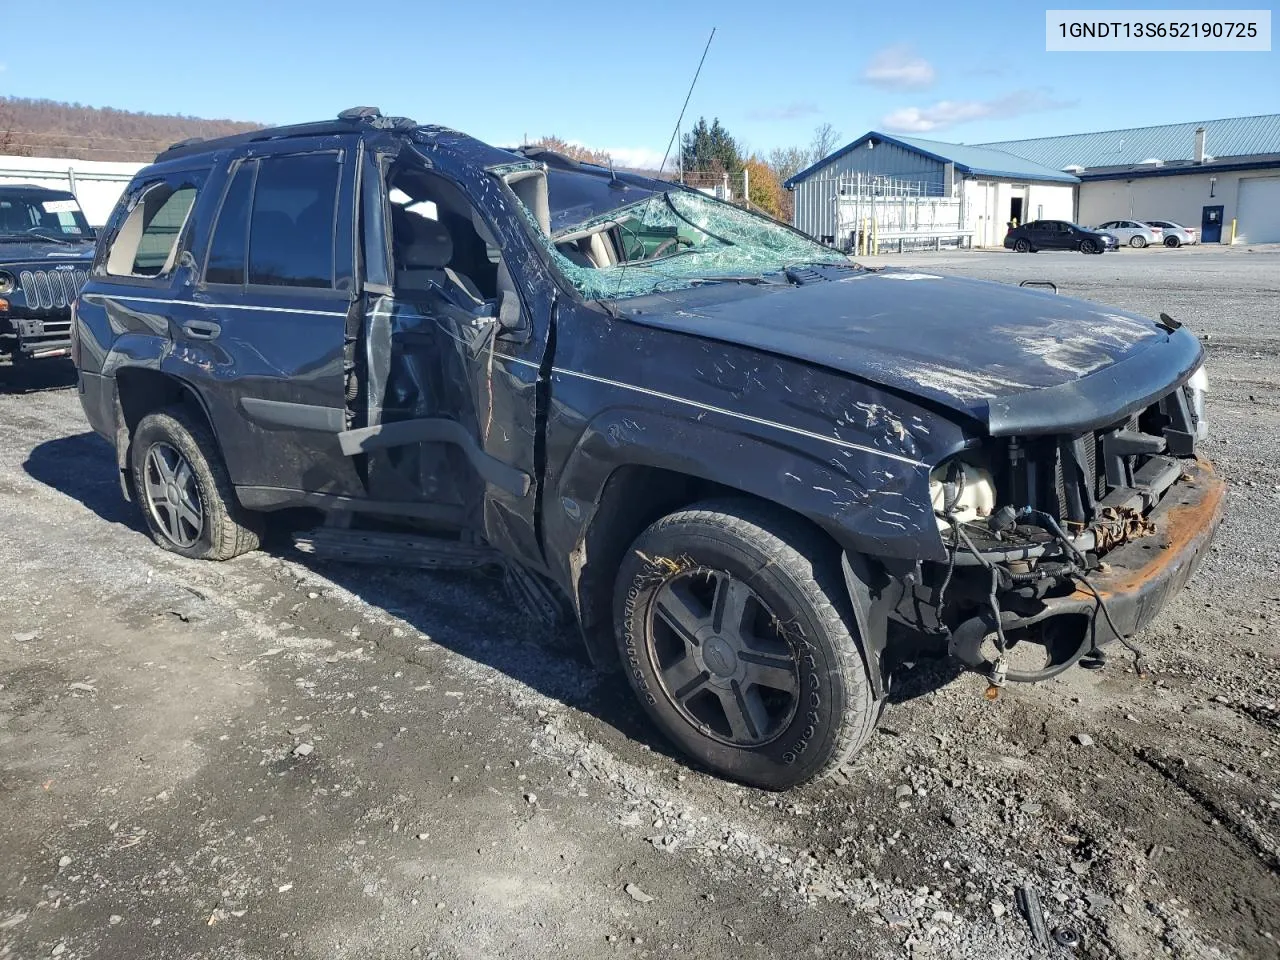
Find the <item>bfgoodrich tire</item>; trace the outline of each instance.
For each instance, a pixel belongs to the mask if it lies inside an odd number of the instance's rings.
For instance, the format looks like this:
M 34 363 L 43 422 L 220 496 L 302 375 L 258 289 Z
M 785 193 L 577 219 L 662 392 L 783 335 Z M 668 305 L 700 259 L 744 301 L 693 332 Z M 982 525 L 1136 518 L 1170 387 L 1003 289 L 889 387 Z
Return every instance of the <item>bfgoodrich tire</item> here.
M 257 518 L 239 505 L 213 434 L 208 427 L 179 407 L 145 415 L 132 436 L 130 457 L 135 497 L 154 542 L 168 550 L 193 559 L 225 560 L 256 549 L 260 543 Z
M 646 712 L 665 735 L 687 754 L 726 777 L 766 789 L 782 790 L 832 772 L 868 740 L 882 706 L 873 696 L 853 627 L 836 546 L 802 522 L 753 501 L 729 499 L 703 502 L 658 520 L 635 541 L 620 567 L 615 595 L 616 632 L 626 673 Z

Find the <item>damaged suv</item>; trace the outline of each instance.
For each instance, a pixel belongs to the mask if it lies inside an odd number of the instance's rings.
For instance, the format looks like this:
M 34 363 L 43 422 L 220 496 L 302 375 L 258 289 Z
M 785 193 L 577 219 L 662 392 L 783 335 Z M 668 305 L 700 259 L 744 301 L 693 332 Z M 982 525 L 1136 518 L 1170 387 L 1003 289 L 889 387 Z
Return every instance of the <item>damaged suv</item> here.
M 571 607 L 593 662 L 622 669 L 654 723 L 687 754 L 727 777 L 779 790 L 834 770 L 870 737 L 898 663 L 951 655 L 999 685 L 1048 678 L 1142 629 L 1190 575 L 1220 521 L 1224 487 L 1196 450 L 1207 429 L 1201 343 L 1185 329 L 1046 293 L 916 272 L 864 269 L 788 227 L 675 184 L 575 162 L 558 154 L 495 149 L 459 133 L 357 108 L 329 121 L 174 146 L 136 176 L 109 222 L 79 306 L 74 339 L 83 407 L 94 428 L 114 445 L 125 495 L 136 501 L 157 544 L 188 557 L 226 559 L 257 546 L 264 512 L 316 507 L 329 521 L 298 543 L 324 557 L 436 566 L 502 565 L 536 608 Z

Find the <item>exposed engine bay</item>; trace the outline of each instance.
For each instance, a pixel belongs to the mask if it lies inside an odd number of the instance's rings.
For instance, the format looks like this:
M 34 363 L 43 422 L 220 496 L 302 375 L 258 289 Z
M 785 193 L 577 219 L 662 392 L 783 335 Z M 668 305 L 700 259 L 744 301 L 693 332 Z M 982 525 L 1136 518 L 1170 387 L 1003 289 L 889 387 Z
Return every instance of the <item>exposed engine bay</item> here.
M 997 438 L 941 464 L 931 474 L 930 490 L 937 523 L 948 552 L 948 562 L 923 566 L 920 585 L 933 604 L 899 606 L 892 618 L 946 638 L 947 652 L 990 679 L 992 697 L 1004 683 L 1046 681 L 1079 662 L 1101 661 L 1103 642 L 1118 638 L 1139 660 L 1140 652 L 1129 639 L 1133 616 L 1113 616 L 1105 584 L 1123 547 L 1136 552 L 1140 565 L 1161 552 L 1173 531 L 1172 502 L 1179 486 L 1192 484 L 1209 467 L 1196 459 L 1196 444 L 1208 434 L 1203 404 L 1209 383 L 1202 366 L 1184 384 L 1150 406 L 1104 428 L 1084 434 Z M 1123 569 L 1133 566 L 1132 557 L 1124 557 Z M 919 587 L 909 591 L 918 602 Z

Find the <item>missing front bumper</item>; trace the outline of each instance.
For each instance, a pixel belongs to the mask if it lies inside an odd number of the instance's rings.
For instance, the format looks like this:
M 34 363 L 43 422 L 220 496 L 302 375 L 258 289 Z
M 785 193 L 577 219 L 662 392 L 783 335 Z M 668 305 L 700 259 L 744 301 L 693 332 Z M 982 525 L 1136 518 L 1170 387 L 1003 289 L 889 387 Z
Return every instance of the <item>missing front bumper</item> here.
M 1096 595 L 1081 583 L 1071 594 L 1038 600 L 1033 609 L 1002 609 L 1000 623 L 1006 635 L 1032 629 L 1058 648 L 1048 667 L 1034 671 L 1008 670 L 1007 678 L 1013 681 L 1044 680 L 1119 637 L 1130 637 L 1147 627 L 1194 573 L 1213 540 L 1224 514 L 1225 486 L 1205 460 L 1191 465 L 1145 518 L 1153 532 L 1107 551 L 1102 568 L 1087 578 Z M 983 653 L 984 642 L 995 628 L 994 615 L 984 612 L 959 625 L 949 638 L 948 652 L 973 668 L 990 674 L 994 665 Z

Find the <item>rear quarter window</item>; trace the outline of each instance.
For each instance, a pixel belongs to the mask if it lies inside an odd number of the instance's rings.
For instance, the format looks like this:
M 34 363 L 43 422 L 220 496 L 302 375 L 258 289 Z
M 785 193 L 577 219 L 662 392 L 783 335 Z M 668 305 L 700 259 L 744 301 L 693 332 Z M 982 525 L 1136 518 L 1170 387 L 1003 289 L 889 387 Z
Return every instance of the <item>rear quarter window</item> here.
M 110 233 L 104 267 L 105 273 L 110 276 L 150 279 L 165 277 L 172 273 L 184 243 L 185 229 L 206 174 L 202 171 L 174 174 L 141 184 L 131 192 L 119 217 L 118 226 Z

